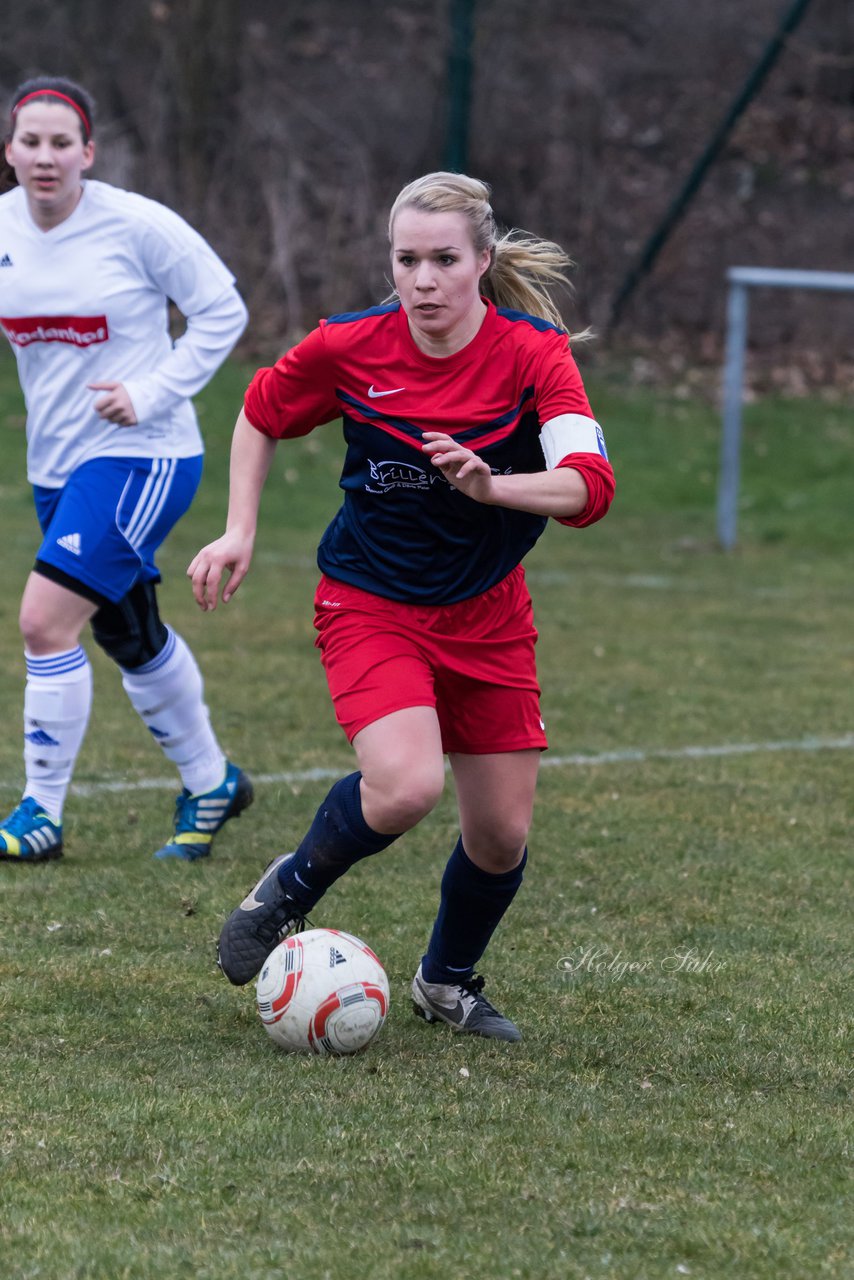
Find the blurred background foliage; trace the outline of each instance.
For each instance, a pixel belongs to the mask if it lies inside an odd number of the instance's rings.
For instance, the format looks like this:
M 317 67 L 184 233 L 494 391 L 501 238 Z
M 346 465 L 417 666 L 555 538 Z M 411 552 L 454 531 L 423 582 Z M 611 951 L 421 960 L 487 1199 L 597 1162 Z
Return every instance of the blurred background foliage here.
M 385 213 L 402 183 L 463 157 L 468 170 L 492 183 L 499 219 L 561 242 L 578 262 L 571 326 L 592 323 L 605 338 L 583 355 L 593 361 L 631 351 L 639 381 L 718 365 L 723 337 L 725 271 L 730 264 L 847 270 L 854 259 L 854 8 L 849 0 L 813 0 L 756 97 L 737 123 L 687 211 L 612 331 L 607 322 L 619 287 L 775 32 L 788 0 L 720 0 L 705 6 L 665 0 L 467 0 L 469 75 L 463 100 L 453 90 L 461 0 L 121 0 L 30 0 L 0 47 L 0 92 L 8 99 L 19 80 L 40 72 L 71 75 L 92 90 L 99 108 L 97 177 L 139 190 L 175 207 L 204 232 L 236 272 L 252 314 L 246 354 L 274 352 L 309 329 L 321 315 L 372 305 L 388 293 Z M 850 359 L 854 298 L 783 292 L 752 300 L 752 374 L 787 392 L 826 384 L 854 390 L 854 360 Z

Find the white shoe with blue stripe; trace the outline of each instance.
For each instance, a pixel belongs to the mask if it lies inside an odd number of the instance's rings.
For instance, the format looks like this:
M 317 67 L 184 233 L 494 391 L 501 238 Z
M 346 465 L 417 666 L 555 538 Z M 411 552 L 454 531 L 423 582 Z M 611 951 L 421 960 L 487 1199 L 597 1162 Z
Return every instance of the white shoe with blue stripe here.
M 25 797 L 17 807 L 0 825 L 0 860 L 28 862 L 39 862 L 60 858 L 63 851 L 62 824 L 54 822 L 33 797 Z
M 190 861 L 209 856 L 214 836 L 229 819 L 237 816 L 252 803 L 254 796 L 252 784 L 248 776 L 235 765 L 227 762 L 225 779 L 220 786 L 208 792 L 191 795 L 186 788 L 176 800 L 174 836 L 153 855 L 159 859 L 175 858 Z

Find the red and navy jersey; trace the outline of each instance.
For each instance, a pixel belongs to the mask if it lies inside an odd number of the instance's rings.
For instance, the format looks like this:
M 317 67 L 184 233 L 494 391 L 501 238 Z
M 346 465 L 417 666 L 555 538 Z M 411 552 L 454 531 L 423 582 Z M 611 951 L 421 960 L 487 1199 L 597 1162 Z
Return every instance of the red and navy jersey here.
M 566 414 L 593 417 L 565 333 L 545 321 L 490 305 L 477 336 L 459 352 L 441 359 L 426 355 L 416 346 L 399 302 L 329 318 L 271 367 L 259 370 L 246 392 L 245 413 L 252 426 L 272 438 L 295 438 L 340 416 L 347 448 L 340 483 L 345 500 L 321 539 L 317 563 L 327 575 L 390 599 L 431 604 L 451 604 L 483 592 L 502 580 L 522 559 L 545 530 L 546 517 L 479 503 L 454 488 L 421 451 L 423 431 L 447 432 L 477 453 L 499 474 L 542 471 L 547 467 L 539 438 L 542 424 Z M 591 472 L 611 472 L 604 456 L 579 453 L 562 460 L 572 466 L 592 458 Z M 563 523 L 587 524 L 583 516 Z

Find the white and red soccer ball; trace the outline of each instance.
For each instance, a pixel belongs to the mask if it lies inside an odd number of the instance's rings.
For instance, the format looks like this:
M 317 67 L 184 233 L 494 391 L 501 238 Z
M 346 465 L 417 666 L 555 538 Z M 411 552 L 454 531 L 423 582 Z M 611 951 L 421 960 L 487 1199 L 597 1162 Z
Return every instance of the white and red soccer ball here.
M 328 1055 L 346 1055 L 358 1052 L 371 1042 L 383 1026 L 389 1007 L 389 985 L 383 966 L 372 950 L 356 936 L 335 929 L 312 929 L 284 939 L 268 957 L 256 983 L 256 1003 L 264 1028 L 276 1044 L 287 1051 Z

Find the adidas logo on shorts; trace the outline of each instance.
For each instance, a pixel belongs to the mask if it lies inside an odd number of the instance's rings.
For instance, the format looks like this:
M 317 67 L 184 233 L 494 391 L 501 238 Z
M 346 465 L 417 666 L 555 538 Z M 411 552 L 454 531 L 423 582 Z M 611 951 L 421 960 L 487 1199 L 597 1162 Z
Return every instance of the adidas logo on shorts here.
M 63 536 L 57 539 L 57 545 L 70 552 L 78 556 L 82 553 L 81 535 L 77 533 L 63 535 Z

